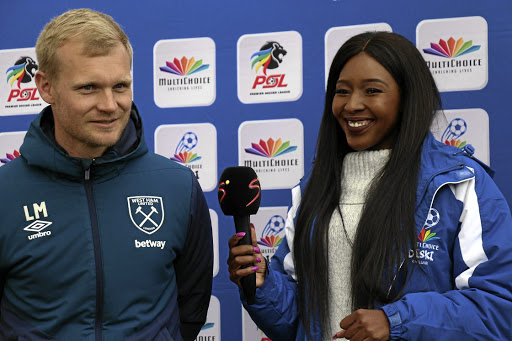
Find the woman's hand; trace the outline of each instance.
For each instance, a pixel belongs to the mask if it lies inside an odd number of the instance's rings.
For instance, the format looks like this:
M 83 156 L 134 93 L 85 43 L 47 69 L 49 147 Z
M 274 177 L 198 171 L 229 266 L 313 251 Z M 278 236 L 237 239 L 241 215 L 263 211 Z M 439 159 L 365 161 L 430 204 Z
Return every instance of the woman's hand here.
M 344 329 L 334 334 L 333 339 L 344 338 L 353 341 L 360 341 L 364 340 L 373 341 L 382 341 L 389 340 L 390 334 L 390 327 L 388 319 L 383 310 L 372 310 L 360 309 L 347 316 L 340 322 L 340 327 Z
M 230 250 L 227 262 L 230 275 L 230 280 L 240 287 L 240 279 L 243 277 L 256 272 L 256 287 L 260 287 L 264 283 L 265 279 L 266 263 L 257 244 L 255 229 L 252 223 L 251 225 L 251 237 L 253 245 L 242 245 L 236 246 L 237 244 L 245 235 L 244 233 L 239 233 L 234 235 L 229 239 L 228 243 Z M 241 268 L 245 265 L 249 265 L 247 268 Z

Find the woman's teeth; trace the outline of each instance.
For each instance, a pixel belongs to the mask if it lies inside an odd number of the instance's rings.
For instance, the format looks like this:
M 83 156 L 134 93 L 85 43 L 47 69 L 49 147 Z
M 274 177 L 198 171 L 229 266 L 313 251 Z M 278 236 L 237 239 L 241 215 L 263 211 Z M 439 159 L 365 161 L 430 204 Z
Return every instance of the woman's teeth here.
M 356 128 L 359 127 L 364 126 L 370 123 L 370 121 L 369 120 L 366 120 L 362 121 L 348 121 L 349 128 L 350 127 Z

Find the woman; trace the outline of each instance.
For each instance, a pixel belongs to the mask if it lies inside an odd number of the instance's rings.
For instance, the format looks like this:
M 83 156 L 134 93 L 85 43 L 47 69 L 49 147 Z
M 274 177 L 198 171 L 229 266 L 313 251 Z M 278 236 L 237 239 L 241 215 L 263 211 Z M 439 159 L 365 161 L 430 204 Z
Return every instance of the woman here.
M 289 211 L 286 229 L 286 241 L 281 244 L 268 270 L 256 246 L 234 246 L 242 237 L 234 235 L 229 241 L 230 251 L 228 262 L 231 280 L 238 284 L 241 277 L 253 272 L 257 273 L 256 303 L 246 308 L 257 325 L 273 340 L 323 340 L 342 338 L 353 340 L 512 340 L 509 314 L 512 310 L 512 221 L 507 203 L 486 171 L 486 167 L 470 156 L 471 152 L 438 143 L 429 131 L 435 113 L 440 107 L 440 97 L 434 81 L 421 55 L 413 44 L 398 34 L 375 31 L 354 36 L 343 45 L 335 56 L 329 74 L 323 118 L 321 124 L 313 169 L 292 192 L 293 204 Z M 255 262 L 255 267 L 240 267 Z

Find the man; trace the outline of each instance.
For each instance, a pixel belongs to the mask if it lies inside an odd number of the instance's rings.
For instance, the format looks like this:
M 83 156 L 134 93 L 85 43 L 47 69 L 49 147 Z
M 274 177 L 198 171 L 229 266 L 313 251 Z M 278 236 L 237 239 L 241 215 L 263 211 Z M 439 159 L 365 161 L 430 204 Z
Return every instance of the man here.
M 47 24 L 37 41 L 36 50 L 40 68 L 35 77 L 40 96 L 49 104 L 32 122 L 20 150 L 21 156 L 0 169 L 0 288 L 2 292 L 0 311 L 0 340 L 194 340 L 205 321 L 211 292 L 213 251 L 209 212 L 199 184 L 189 169 L 148 151 L 139 114 L 132 102 L 131 78 L 132 49 L 126 35 L 110 16 L 87 9 L 67 11 Z

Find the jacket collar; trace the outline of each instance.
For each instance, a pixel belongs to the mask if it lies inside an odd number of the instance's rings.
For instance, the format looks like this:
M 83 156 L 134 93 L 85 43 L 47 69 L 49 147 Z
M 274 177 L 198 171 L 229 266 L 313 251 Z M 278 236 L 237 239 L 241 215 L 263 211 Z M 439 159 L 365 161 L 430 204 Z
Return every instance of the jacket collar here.
M 96 178 L 109 175 L 116 176 L 126 161 L 137 157 L 146 153 L 148 149 L 144 140 L 141 117 L 135 105 L 132 102 L 132 107 L 128 124 L 119 141 L 112 147 L 107 150 L 102 156 L 93 160 L 71 157 L 56 141 L 54 135 L 54 124 L 52 108 L 48 106 L 33 120 L 25 137 L 23 144 L 20 149 L 20 153 L 30 166 L 38 167 L 57 175 L 75 179 L 78 178 L 82 179 L 86 170 L 94 164 L 93 178 Z

